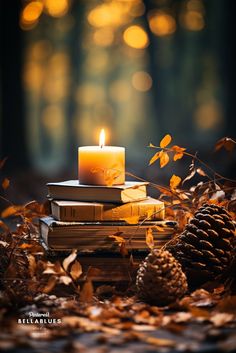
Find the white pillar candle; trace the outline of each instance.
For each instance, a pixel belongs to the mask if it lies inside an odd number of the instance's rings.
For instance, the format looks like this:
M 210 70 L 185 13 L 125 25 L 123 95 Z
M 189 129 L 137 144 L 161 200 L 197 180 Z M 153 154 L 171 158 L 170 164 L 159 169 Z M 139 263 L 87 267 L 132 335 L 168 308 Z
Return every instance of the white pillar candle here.
M 80 184 L 95 185 L 119 185 L 125 183 L 125 147 L 105 146 L 105 134 L 103 129 L 100 134 L 100 139 L 99 146 L 89 146 L 79 147 L 78 152 L 78 168 L 79 180 Z

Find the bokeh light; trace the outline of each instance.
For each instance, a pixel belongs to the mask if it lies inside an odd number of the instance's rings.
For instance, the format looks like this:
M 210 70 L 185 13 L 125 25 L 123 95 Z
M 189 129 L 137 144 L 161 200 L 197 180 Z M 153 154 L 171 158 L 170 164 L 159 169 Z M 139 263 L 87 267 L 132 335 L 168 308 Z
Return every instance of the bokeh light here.
M 140 26 L 136 25 L 134 25 L 129 27 L 124 31 L 123 38 L 126 44 L 133 48 L 138 49 L 142 49 L 147 47 L 149 43 L 149 39 L 147 34 L 145 30 Z
M 146 91 L 150 90 L 150 89 L 152 85 L 152 79 L 151 77 L 147 72 L 143 71 L 137 71 L 139 72 L 135 72 L 132 77 L 132 84 L 135 89 L 142 92 L 146 92 Z
M 129 12 L 131 16 L 136 17 L 142 16 L 145 12 L 145 6 L 142 0 L 131 0 L 130 3 L 130 7 Z
M 113 82 L 110 87 L 109 90 L 110 97 L 111 97 L 113 101 L 118 102 L 125 102 L 129 100 L 131 95 L 131 86 L 127 82 L 125 79 L 118 79 Z
M 43 110 L 42 115 L 42 123 L 45 129 L 50 132 L 53 133 L 57 133 L 59 129 L 63 126 L 64 120 L 63 112 L 61 108 L 59 106 L 55 105 L 49 105 Z
M 61 17 L 63 16 L 68 12 L 69 8 L 69 1 L 67 0 L 44 0 L 44 5 L 47 13 L 53 17 Z
M 202 13 L 195 11 L 186 11 L 181 17 L 181 25 L 187 29 L 191 31 L 199 31 L 203 29 L 205 25 L 204 17 L 203 17 Z
M 114 39 L 114 34 L 111 28 L 100 28 L 95 31 L 93 35 L 94 43 L 99 46 L 105 47 L 109 46 L 113 43 Z
M 160 36 L 167 36 L 173 34 L 176 30 L 176 22 L 174 18 L 174 17 L 169 14 L 162 11 L 154 11 L 149 14 L 149 25 L 151 30 L 155 35 Z
M 82 105 L 91 105 L 97 102 L 104 100 L 105 96 L 105 92 L 102 86 L 100 86 L 96 84 L 88 83 L 84 83 L 79 86 L 76 91 L 75 98 L 78 103 Z
M 40 1 L 34 1 L 29 3 L 24 7 L 24 8 L 21 14 L 20 19 L 20 24 L 21 28 L 26 30 L 28 29 L 32 29 L 38 22 L 38 20 L 43 10 L 43 3 Z
M 88 17 L 88 21 L 91 26 L 98 28 L 109 26 L 114 27 L 119 26 L 125 22 L 128 16 L 128 12 L 126 11 L 125 10 L 125 3 L 124 3 L 117 1 L 110 1 L 112 2 L 104 3 L 95 7 L 89 12 Z
M 216 101 L 212 99 L 212 100 L 209 101 L 205 103 L 202 103 L 197 109 L 195 113 L 194 118 L 195 123 L 199 129 L 204 130 L 213 130 L 218 128 L 219 124 L 221 124 L 223 120 L 223 114 L 221 105 Z

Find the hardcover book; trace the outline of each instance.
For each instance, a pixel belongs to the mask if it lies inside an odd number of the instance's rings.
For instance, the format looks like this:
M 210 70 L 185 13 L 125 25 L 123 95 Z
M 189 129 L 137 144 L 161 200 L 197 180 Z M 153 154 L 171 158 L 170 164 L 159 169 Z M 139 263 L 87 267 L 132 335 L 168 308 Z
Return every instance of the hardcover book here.
M 65 221 L 118 221 L 137 217 L 138 220 L 143 220 L 148 217 L 150 221 L 151 220 L 164 220 L 165 216 L 165 209 L 164 202 L 149 197 L 143 201 L 139 201 L 122 204 L 103 203 L 87 202 L 75 201 L 53 200 L 51 203 L 51 212 L 53 217 L 58 220 Z
M 79 184 L 79 180 L 71 180 L 55 183 L 47 183 L 50 198 L 61 200 L 86 201 L 91 201 L 121 203 L 132 202 L 136 201 L 143 200 L 147 197 L 147 192 L 146 187 L 148 184 L 148 182 L 142 182 L 128 181 L 121 185 L 107 186 L 87 185 Z
M 125 222 L 64 222 L 56 221 L 51 217 L 45 217 L 40 220 L 40 233 L 43 240 L 48 247 L 55 250 L 66 250 L 73 249 L 94 251 L 96 250 L 119 251 L 120 244 L 120 240 L 124 239 L 126 248 L 134 250 L 137 249 L 142 250 L 147 248 L 146 241 L 146 232 L 148 228 L 152 228 L 155 246 L 160 247 L 164 245 L 172 236 L 175 231 L 176 222 L 170 221 L 150 221 L 141 223 L 137 225 L 132 225 Z M 162 231 L 159 231 L 160 227 L 162 227 Z

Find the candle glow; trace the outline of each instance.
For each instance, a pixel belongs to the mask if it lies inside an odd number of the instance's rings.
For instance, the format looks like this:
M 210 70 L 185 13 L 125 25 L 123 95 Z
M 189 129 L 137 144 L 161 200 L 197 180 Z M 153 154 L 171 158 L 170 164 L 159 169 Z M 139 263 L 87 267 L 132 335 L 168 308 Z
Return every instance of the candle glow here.
M 103 128 L 100 133 L 99 141 L 99 145 L 101 148 L 105 146 L 105 131 Z
M 78 167 L 79 181 L 81 184 L 92 185 L 120 185 L 125 183 L 125 147 L 105 146 L 105 131 L 103 128 L 100 133 L 99 146 L 89 146 L 79 147 L 78 152 Z

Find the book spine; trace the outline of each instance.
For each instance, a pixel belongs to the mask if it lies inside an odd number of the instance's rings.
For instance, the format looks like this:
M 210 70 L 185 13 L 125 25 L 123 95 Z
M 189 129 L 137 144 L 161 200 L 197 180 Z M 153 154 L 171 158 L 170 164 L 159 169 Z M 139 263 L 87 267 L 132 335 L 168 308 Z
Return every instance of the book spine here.
M 164 204 L 152 204 L 130 203 L 120 205 L 118 206 L 105 204 L 103 205 L 93 204 L 89 205 L 77 206 L 57 206 L 53 203 L 52 210 L 52 216 L 58 220 L 67 222 L 80 221 L 119 221 L 122 219 L 127 219 L 131 217 L 139 217 L 139 221 L 149 217 L 149 220 L 164 220 L 165 214 Z

